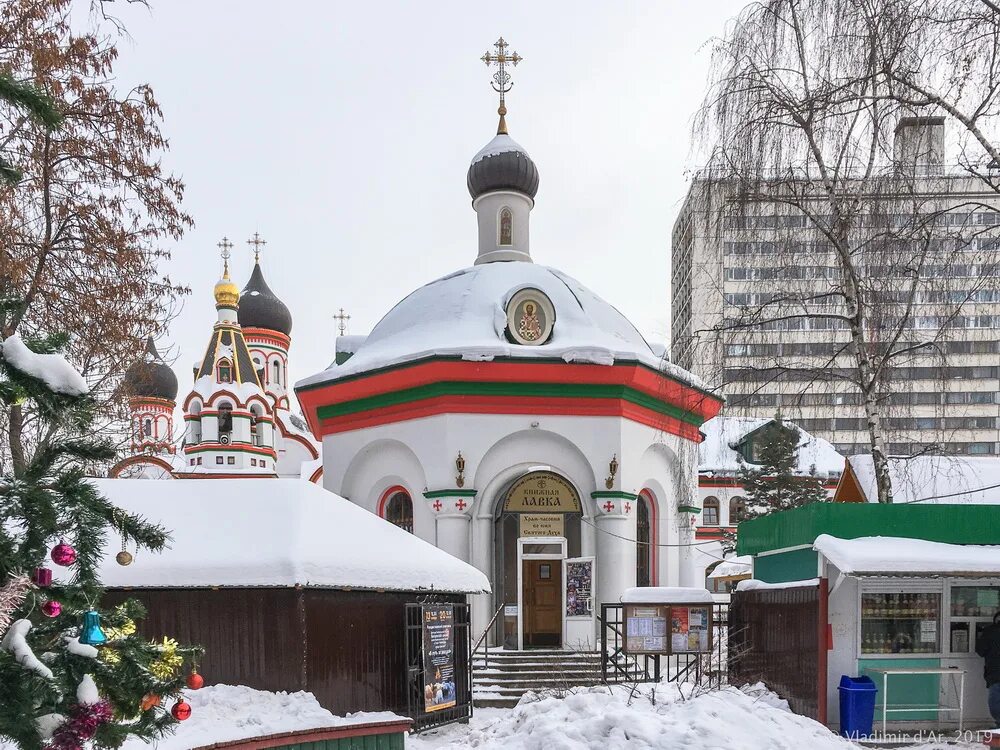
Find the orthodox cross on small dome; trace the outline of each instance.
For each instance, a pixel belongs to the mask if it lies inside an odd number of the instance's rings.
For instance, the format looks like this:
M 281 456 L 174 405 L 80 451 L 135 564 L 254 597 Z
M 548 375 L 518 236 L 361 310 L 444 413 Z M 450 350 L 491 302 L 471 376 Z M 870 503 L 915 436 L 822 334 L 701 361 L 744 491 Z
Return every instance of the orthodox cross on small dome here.
M 339 313 L 334 315 L 333 318 L 338 321 L 339 335 L 344 337 L 347 323 L 350 320 L 351 316 L 345 313 L 344 309 L 340 307 Z
M 500 118 L 497 134 L 508 134 L 505 120 L 506 109 L 505 104 L 505 93 L 512 89 L 513 83 L 507 70 L 507 65 L 516 66 L 523 58 L 515 51 L 507 54 L 509 44 L 501 37 L 494 43 L 495 53 L 487 51 L 480 59 L 488 66 L 496 66 L 497 70 L 493 77 L 492 88 L 499 94 L 500 100 L 498 111 Z
M 220 249 L 220 254 L 224 262 L 224 276 L 228 278 L 228 261 L 231 256 L 231 250 L 233 245 L 225 235 L 217 245 Z
M 252 238 L 247 240 L 247 244 L 254 246 L 254 257 L 255 263 L 259 263 L 261 248 L 262 246 L 268 243 L 260 237 L 258 232 L 255 232 Z

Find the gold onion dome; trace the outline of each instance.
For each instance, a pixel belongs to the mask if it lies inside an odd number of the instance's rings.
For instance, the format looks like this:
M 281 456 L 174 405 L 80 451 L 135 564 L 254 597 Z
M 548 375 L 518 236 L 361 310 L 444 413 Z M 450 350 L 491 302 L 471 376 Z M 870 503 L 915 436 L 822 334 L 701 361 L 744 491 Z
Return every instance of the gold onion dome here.
M 234 308 L 238 308 L 238 304 L 240 292 L 238 287 L 230 278 L 227 264 L 222 278 L 217 283 L 214 288 L 214 294 L 217 306 L 222 306 Z

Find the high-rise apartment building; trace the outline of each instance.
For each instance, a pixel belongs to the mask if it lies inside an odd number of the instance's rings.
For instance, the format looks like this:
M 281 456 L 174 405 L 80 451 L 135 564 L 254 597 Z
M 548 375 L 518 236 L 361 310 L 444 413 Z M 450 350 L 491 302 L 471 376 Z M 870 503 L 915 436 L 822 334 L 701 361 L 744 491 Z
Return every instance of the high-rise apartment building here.
M 871 451 L 859 389 L 850 380 L 856 372 L 847 325 L 836 316 L 843 312 L 842 268 L 821 228 L 830 211 L 820 198 L 804 207 L 791 207 L 784 201 L 746 201 L 738 196 L 735 184 L 709 177 L 694 180 L 672 232 L 672 359 L 723 392 L 728 401 L 724 414 L 770 418 L 777 410 L 809 432 L 830 441 L 844 455 Z M 1000 196 L 982 180 L 944 166 L 944 126 L 942 118 L 906 118 L 896 131 L 895 162 L 916 161 L 916 175 L 878 181 L 878 196 L 863 196 L 858 265 L 879 302 L 866 315 L 872 340 L 898 335 L 897 353 L 912 341 L 914 349 L 893 359 L 890 383 L 883 395 L 887 449 L 891 454 L 907 455 L 928 450 L 987 456 L 1000 453 L 1000 379 L 1000 292 L 995 281 L 1000 267 Z

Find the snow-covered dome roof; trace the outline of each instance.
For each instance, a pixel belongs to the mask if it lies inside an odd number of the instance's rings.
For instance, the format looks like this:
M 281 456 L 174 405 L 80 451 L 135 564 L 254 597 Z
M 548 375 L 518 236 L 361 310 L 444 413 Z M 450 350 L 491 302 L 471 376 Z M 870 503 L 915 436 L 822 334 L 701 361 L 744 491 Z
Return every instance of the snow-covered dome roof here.
M 525 150 L 506 133 L 500 133 L 473 157 L 467 176 L 467 186 L 473 200 L 483 194 L 497 190 L 514 190 L 525 194 L 534 199 L 539 185 L 539 176 L 538 169 Z
M 618 310 L 572 278 L 554 269 L 528 262 L 504 262 L 479 265 L 450 274 L 417 289 L 390 310 L 348 360 L 297 383 L 304 386 L 434 356 L 460 357 L 466 360 L 482 361 L 502 357 L 530 359 L 562 359 L 566 361 L 610 365 L 618 361 L 640 362 L 700 388 L 695 377 L 657 355 L 636 328 Z M 555 322 L 551 337 L 545 344 L 533 346 L 511 343 L 506 336 L 506 304 L 515 293 L 526 288 L 539 289 L 554 305 Z

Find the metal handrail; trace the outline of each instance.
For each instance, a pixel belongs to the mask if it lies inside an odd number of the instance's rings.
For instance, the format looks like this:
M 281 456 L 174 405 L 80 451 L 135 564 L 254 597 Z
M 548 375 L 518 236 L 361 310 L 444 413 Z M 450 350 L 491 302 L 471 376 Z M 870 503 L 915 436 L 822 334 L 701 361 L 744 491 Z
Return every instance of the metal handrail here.
M 485 641 L 489 631 L 495 623 L 500 613 L 503 609 L 505 605 L 502 602 L 489 621 L 473 648 L 470 657 L 470 663 L 481 646 Z M 484 649 L 484 667 L 488 668 L 488 647 Z

